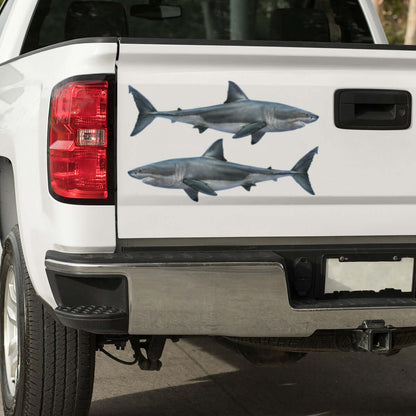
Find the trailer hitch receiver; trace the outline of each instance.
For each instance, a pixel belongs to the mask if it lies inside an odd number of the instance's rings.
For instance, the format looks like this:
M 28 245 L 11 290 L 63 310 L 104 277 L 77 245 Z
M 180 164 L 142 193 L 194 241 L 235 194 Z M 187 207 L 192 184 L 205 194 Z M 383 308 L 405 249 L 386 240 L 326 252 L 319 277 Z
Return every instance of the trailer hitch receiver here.
M 365 320 L 358 329 L 352 332 L 352 338 L 354 346 L 360 350 L 382 354 L 391 353 L 393 346 L 393 332 L 396 330 L 390 325 L 386 326 L 384 320 Z

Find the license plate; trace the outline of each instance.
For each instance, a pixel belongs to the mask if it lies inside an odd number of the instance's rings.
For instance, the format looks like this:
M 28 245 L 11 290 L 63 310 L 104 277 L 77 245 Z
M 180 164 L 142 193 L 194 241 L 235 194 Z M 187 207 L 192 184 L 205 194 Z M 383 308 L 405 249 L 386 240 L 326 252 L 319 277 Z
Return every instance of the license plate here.
M 378 292 L 382 290 L 389 289 L 401 290 L 403 292 L 413 292 L 414 258 L 408 258 L 404 257 L 395 261 L 346 261 L 341 258 L 326 258 L 325 288 L 325 294 L 329 294 L 340 291 L 354 292 L 355 291 L 371 291 Z

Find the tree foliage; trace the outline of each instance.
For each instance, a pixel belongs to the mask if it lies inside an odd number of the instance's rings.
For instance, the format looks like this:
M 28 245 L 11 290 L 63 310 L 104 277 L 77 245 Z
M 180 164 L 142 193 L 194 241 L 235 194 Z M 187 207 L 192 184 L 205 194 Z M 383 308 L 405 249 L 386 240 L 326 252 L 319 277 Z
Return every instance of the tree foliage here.
M 405 38 L 408 14 L 409 6 L 409 0 L 373 0 L 379 8 L 379 13 L 388 39 L 391 44 L 403 44 Z

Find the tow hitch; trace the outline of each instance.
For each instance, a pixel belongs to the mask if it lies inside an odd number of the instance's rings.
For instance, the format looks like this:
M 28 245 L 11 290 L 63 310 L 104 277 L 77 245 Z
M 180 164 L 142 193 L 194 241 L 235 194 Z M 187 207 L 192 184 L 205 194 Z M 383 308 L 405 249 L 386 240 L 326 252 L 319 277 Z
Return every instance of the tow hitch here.
M 129 339 L 135 354 L 135 357 L 141 370 L 150 371 L 160 371 L 162 364 L 160 360 L 166 341 L 166 337 L 162 336 L 151 336 L 144 340 L 137 336 L 133 336 Z M 146 355 L 144 355 L 142 351 L 145 351 Z
M 352 341 L 354 346 L 358 349 L 381 354 L 384 354 L 392 352 L 393 342 L 393 332 L 396 330 L 390 325 L 386 326 L 384 320 L 365 320 L 358 329 L 352 332 Z

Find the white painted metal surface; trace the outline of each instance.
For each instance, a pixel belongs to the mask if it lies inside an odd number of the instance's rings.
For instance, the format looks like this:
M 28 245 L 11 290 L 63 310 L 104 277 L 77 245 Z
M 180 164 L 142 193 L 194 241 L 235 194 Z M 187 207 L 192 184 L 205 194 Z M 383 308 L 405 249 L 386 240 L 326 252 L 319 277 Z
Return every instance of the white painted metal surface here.
M 12 8 L 6 22 L 0 37 L 0 63 L 19 56 L 20 52 L 32 15 L 37 3 L 37 0 L 14 0 L 13 3 Z
M 369 26 L 371 33 L 376 44 L 388 44 L 388 41 L 381 23 L 373 3 L 373 0 L 359 0 Z
M 18 219 L 23 249 L 28 270 L 37 293 L 51 305 L 55 304 L 44 268 L 44 259 L 47 250 L 58 250 L 64 252 L 113 252 L 116 244 L 115 213 L 115 206 L 93 206 L 64 204 L 52 199 L 48 189 L 48 164 L 47 159 L 49 104 L 52 90 L 55 85 L 68 78 L 81 74 L 114 73 L 117 48 L 117 43 L 84 43 L 65 46 L 36 53 L 4 65 L 0 66 L 0 155 L 10 160 L 13 166 L 16 194 Z
M 334 94 L 337 89 L 403 89 L 414 95 L 416 91 L 415 71 L 416 63 L 414 51 L 314 48 L 204 46 L 178 45 L 143 45 L 122 43 L 118 64 L 118 236 L 124 238 L 250 237 L 408 235 L 416 234 L 416 174 L 414 127 L 402 131 L 344 130 L 336 128 L 334 122 Z M 192 201 L 183 190 L 155 187 L 129 176 L 128 170 L 168 159 L 199 157 L 219 138 L 223 138 L 225 158 L 231 162 L 263 168 L 291 169 L 301 156 L 318 145 L 320 149 L 310 167 L 310 179 L 317 196 L 308 195 L 291 177 L 260 183 L 249 192 L 240 187 L 218 192 L 218 196 L 200 195 L 199 203 Z M 268 133 L 255 145 L 250 145 L 250 138 L 232 139 L 232 134 L 209 129 L 201 135 L 188 124 L 157 118 L 136 136 L 130 137 L 139 113 L 129 89 L 130 85 L 146 97 L 158 111 L 194 108 L 224 103 L 229 80 L 238 84 L 250 99 L 277 102 L 299 107 L 320 116 L 319 120 L 298 130 Z

